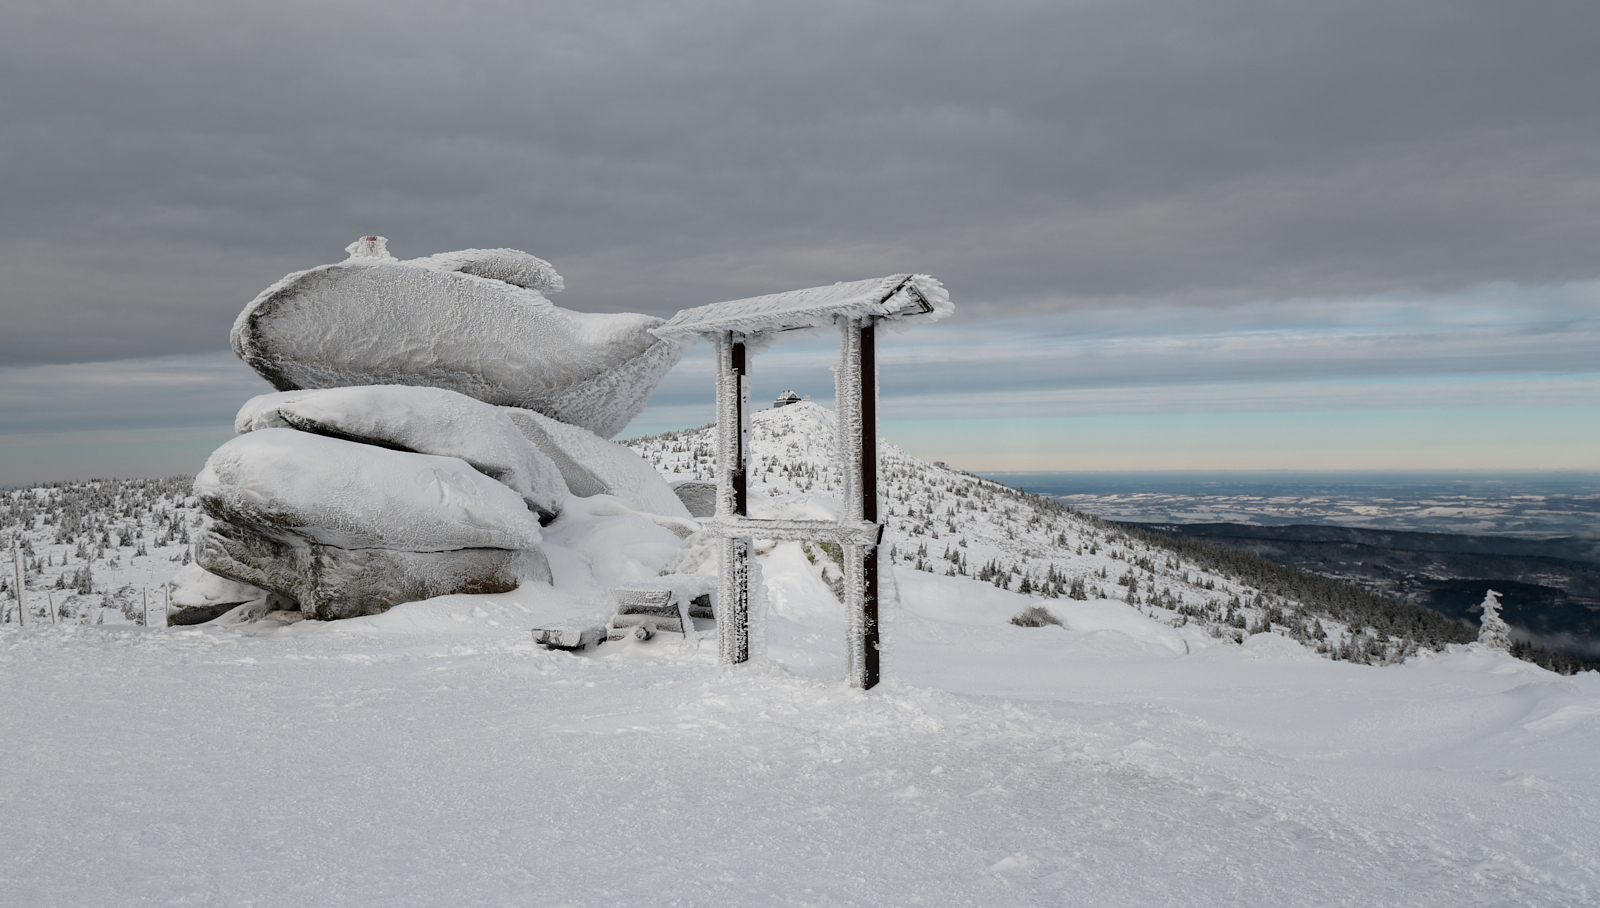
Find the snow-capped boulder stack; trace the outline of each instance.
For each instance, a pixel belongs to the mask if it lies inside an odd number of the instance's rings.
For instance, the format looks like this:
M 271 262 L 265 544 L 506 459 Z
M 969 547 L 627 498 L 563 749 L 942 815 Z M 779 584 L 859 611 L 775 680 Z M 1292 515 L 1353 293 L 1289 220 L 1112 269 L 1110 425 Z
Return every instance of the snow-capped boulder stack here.
M 239 435 L 259 429 L 282 427 L 399 450 L 459 458 L 478 471 L 517 492 L 545 523 L 559 514 L 568 492 L 562 471 L 500 409 L 446 389 L 388 385 L 271 393 L 253 398 L 239 411 L 234 428 Z
M 649 333 L 663 320 L 634 314 L 594 315 L 558 310 L 544 296 L 563 287 L 550 263 L 514 250 L 468 250 L 402 262 L 389 255 L 383 238 L 372 236 L 351 244 L 347 261 L 290 275 L 258 296 L 239 316 L 231 338 L 237 355 L 281 390 L 246 402 L 236 420 L 237 437 L 213 453 L 194 486 L 213 523 L 198 542 L 195 557 L 207 573 L 179 583 L 184 623 L 211 620 L 232 605 L 280 605 L 323 620 L 379 613 L 404 602 L 450 594 L 502 592 L 553 579 L 542 545 L 541 525 L 553 525 L 576 499 L 585 499 L 574 520 L 647 519 L 683 538 L 699 528 L 665 480 L 635 452 L 607 440 L 630 421 L 681 354 L 681 344 Z
M 423 386 L 452 390 L 491 404 L 532 410 L 609 438 L 621 431 L 644 407 L 657 384 L 681 357 L 682 345 L 650 334 L 664 320 L 640 314 L 589 314 L 556 308 L 545 295 L 562 289 L 562 279 L 547 262 L 514 249 L 467 250 L 401 262 L 388 254 L 383 237 L 366 237 L 349 246 L 346 261 L 291 274 L 261 293 L 239 316 L 232 331 L 232 349 L 249 365 L 281 391 L 384 384 Z
M 197 560 L 207 571 L 292 598 L 307 617 L 330 619 L 377 613 L 399 603 L 450 593 L 507 591 L 528 580 L 550 581 L 549 569 L 540 550 L 539 522 L 520 494 L 474 469 L 459 458 L 399 451 L 285 428 L 264 428 L 239 436 L 215 451 L 196 480 L 195 492 L 215 522 L 198 543 Z

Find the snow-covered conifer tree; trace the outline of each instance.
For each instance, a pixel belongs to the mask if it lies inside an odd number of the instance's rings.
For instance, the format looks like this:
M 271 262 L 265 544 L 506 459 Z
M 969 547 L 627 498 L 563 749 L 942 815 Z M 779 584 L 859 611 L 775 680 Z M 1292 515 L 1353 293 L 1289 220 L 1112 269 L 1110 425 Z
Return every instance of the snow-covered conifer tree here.
M 1502 650 L 1509 650 L 1511 646 L 1510 627 L 1499 615 L 1500 605 L 1498 592 L 1489 589 L 1481 606 L 1483 612 L 1478 642 Z

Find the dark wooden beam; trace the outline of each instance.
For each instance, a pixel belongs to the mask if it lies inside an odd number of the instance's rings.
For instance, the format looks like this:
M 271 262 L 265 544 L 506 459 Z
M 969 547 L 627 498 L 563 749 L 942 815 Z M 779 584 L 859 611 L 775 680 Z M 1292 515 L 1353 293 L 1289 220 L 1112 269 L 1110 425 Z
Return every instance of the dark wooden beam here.
M 736 398 L 734 406 L 736 421 L 734 429 L 738 436 L 737 451 L 732 470 L 735 516 L 748 516 L 748 475 L 746 462 L 749 455 L 747 434 L 744 429 L 749 416 L 746 410 L 748 403 L 748 365 L 746 345 L 742 342 L 732 342 L 730 354 L 732 370 L 736 378 Z
M 747 537 L 725 538 L 721 566 L 723 576 L 717 613 L 720 661 L 726 664 L 744 663 L 749 660 L 749 617 L 751 540 Z M 719 382 L 719 386 L 732 395 L 725 408 L 719 406 L 719 423 L 725 413 L 731 416 L 731 424 L 724 429 L 732 433 L 731 456 L 728 472 L 731 483 L 733 514 L 740 517 L 748 517 L 748 435 L 745 429 L 748 418 L 748 375 L 749 357 L 746 345 L 730 333 L 724 336 L 729 358 L 727 366 L 732 382 Z
M 863 320 L 860 330 L 860 370 L 859 383 L 861 427 L 860 471 L 863 521 L 879 523 L 878 498 L 878 447 L 876 407 L 875 319 L 868 318 Z M 872 689 L 880 681 L 879 622 L 879 547 L 875 544 L 865 548 L 863 570 L 864 593 L 863 602 L 863 657 L 861 685 L 863 689 Z

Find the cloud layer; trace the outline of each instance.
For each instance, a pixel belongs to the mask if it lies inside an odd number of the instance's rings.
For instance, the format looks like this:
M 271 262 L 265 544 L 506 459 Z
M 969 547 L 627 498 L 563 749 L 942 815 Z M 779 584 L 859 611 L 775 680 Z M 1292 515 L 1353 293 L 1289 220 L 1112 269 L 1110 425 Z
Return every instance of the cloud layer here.
M 1196 0 L 962 3 L 431 3 L 117 4 L 62 1 L 0 11 L 4 186 L 0 193 L 0 365 L 78 362 L 216 351 L 241 305 L 284 273 L 339 258 L 353 236 L 379 231 L 402 256 L 473 246 L 516 246 L 552 260 L 569 279 L 563 306 L 662 313 L 709 301 L 912 269 L 941 276 L 971 316 L 1156 309 L 1171 321 L 1180 307 L 1452 291 L 1494 282 L 1540 287 L 1600 277 L 1600 178 L 1598 5 L 1585 1 L 1520 3 L 1358 0 L 1329 5 Z

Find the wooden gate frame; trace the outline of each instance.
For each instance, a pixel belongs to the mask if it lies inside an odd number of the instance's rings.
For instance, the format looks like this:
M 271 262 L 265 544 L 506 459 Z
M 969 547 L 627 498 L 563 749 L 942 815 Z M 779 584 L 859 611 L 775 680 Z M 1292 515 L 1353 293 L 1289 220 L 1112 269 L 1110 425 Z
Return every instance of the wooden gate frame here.
M 682 342 L 705 337 L 716 344 L 717 512 L 701 524 L 721 539 L 717 612 L 720 662 L 727 664 L 745 663 L 750 655 L 751 562 L 754 538 L 827 541 L 840 545 L 844 553 L 847 663 L 847 678 L 852 685 L 869 690 L 881 680 L 879 611 L 880 599 L 879 547 L 883 533 L 878 506 L 877 329 L 880 320 L 937 319 L 953 310 L 941 285 L 927 275 L 902 275 L 704 306 L 683 311 L 653 333 Z M 750 426 L 750 362 L 779 332 L 820 328 L 836 324 L 841 332 L 840 361 L 836 371 L 838 463 L 844 482 L 844 516 L 838 521 L 756 519 L 748 514 L 748 474 Z

